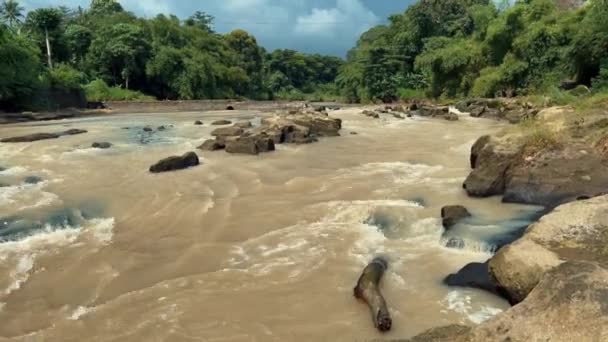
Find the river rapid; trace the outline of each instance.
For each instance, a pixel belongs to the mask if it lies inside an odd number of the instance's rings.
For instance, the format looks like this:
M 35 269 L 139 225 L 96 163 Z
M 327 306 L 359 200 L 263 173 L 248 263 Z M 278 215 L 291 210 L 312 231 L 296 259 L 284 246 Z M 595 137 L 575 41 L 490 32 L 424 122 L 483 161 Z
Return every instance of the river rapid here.
M 538 208 L 500 203 L 500 199 L 469 199 L 460 186 L 469 171 L 469 149 L 478 136 L 494 133 L 506 124 L 462 115 L 460 122 L 418 118 L 399 120 L 390 116 L 375 120 L 358 114 L 360 109 L 333 110 L 329 115 L 343 119 L 342 137 L 324 138 L 312 145 L 279 145 L 276 152 L 254 156 L 198 151 L 201 166 L 166 174 L 150 174 L 147 167 L 165 157 L 192 151 L 211 135 L 210 121 L 220 119 L 260 121 L 263 112 L 232 112 L 122 115 L 0 126 L 0 137 L 83 128 L 89 133 L 30 143 L 0 144 L 0 261 L 0 341 L 357 341 L 406 338 L 430 328 L 452 323 L 477 324 L 508 308 L 506 301 L 477 290 L 442 286 L 442 278 L 470 262 L 488 260 L 496 241 L 524 225 Z M 353 288 L 364 266 L 378 254 L 386 257 L 390 264 L 382 285 L 393 319 L 393 330 L 384 336 L 374 330 L 368 308 L 353 297 Z M 450 233 L 465 240 L 464 249 L 448 249 L 439 213 L 442 205 L 464 204 L 474 216 Z M 90 148 L 95 141 L 110 141 L 113 147 L 106 150 Z M 204 126 L 194 126 L 194 120 L 203 120 Z M 142 131 L 148 124 L 154 132 Z

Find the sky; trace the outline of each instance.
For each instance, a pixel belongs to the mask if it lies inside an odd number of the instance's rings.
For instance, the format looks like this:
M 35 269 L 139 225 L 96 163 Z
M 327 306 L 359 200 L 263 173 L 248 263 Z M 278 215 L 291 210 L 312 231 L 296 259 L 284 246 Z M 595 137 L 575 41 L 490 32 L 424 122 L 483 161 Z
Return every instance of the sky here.
M 155 0 L 119 0 L 124 8 L 141 16 L 152 17 L 159 13 L 174 14 L 181 18 L 186 18 L 196 11 L 203 11 L 215 16 L 215 30 L 220 33 L 226 33 L 238 28 L 247 30 L 257 38 L 259 44 L 271 51 L 278 48 L 293 49 L 309 53 L 317 53 L 334 55 L 344 57 L 346 53 L 355 43 L 361 33 L 378 24 L 386 23 L 389 15 L 403 12 L 414 0 L 201 0 L 197 1 Z M 28 10 L 49 6 L 88 7 L 90 0 L 20 0 L 21 4 Z

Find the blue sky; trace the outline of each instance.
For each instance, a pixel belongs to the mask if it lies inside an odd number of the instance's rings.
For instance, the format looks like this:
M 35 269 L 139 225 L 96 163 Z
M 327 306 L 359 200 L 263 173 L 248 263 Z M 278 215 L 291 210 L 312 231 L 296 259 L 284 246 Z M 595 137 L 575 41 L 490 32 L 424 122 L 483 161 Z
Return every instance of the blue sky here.
M 188 1 L 164 0 L 120 0 L 123 7 L 140 15 L 151 17 L 159 13 L 172 14 L 184 18 L 198 10 L 208 12 L 216 17 L 216 31 L 223 33 L 238 28 L 244 29 L 255 35 L 259 43 L 269 50 L 280 48 L 289 48 L 311 53 L 320 53 L 344 56 L 347 50 L 354 45 L 359 35 L 374 25 L 385 23 L 388 15 L 404 11 L 415 0 L 210 0 Z M 22 5 L 28 10 L 39 7 L 52 6 L 87 7 L 91 0 L 21 0 Z

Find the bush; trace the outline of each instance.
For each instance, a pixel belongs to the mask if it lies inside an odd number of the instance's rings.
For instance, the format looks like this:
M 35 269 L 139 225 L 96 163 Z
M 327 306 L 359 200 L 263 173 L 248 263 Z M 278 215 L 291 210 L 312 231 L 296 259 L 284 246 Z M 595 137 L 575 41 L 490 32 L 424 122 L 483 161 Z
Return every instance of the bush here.
M 153 100 L 152 96 L 147 96 L 140 92 L 118 87 L 109 87 L 103 80 L 97 79 L 84 86 L 86 96 L 88 101 L 144 101 Z
M 84 74 L 69 66 L 65 64 L 59 64 L 54 68 L 49 70 L 46 76 L 48 79 L 48 83 L 51 88 L 61 90 L 69 90 L 82 89 L 82 85 L 85 79 Z
M 563 141 L 558 132 L 553 131 L 543 123 L 536 119 L 527 119 L 520 122 L 519 127 L 524 134 L 524 153 L 530 155 L 542 150 L 556 150 L 563 147 Z
M 404 100 L 423 99 L 426 97 L 425 90 L 421 89 L 401 88 L 399 89 L 398 90 L 398 95 L 399 99 Z

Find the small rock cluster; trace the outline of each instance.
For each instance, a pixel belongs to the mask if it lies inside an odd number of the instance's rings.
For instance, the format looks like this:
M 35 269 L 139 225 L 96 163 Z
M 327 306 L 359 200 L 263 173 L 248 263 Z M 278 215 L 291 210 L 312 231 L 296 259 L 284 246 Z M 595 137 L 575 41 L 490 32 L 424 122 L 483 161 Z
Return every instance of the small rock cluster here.
M 240 122 L 230 126 L 218 128 L 211 133 L 215 138 L 206 141 L 198 148 L 205 151 L 224 150 L 229 153 L 250 154 L 254 155 L 275 150 L 275 144 L 306 144 L 316 142 L 318 137 L 338 136 L 342 123 L 340 119 L 331 118 L 324 112 L 303 112 L 299 111 L 263 119 L 261 126 L 255 127 L 249 122 Z

